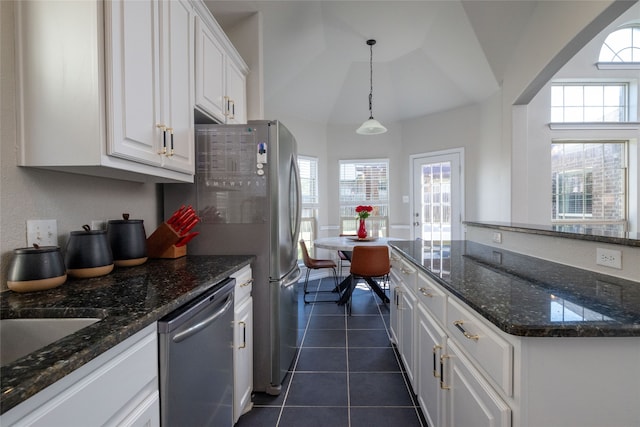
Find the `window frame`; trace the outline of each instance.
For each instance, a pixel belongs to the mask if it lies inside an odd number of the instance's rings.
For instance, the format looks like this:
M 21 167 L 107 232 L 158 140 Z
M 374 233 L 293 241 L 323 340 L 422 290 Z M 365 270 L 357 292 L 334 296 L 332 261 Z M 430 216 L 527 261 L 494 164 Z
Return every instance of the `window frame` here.
M 623 144 L 622 179 L 622 185 L 624 193 L 623 201 L 624 205 L 621 210 L 622 212 L 622 218 L 613 220 L 593 216 L 593 209 L 590 217 L 585 218 L 585 213 L 577 214 L 564 214 L 565 218 L 554 218 L 555 208 L 553 201 L 560 193 L 553 191 L 557 184 L 554 175 L 553 167 L 551 167 L 551 195 L 552 201 L 551 224 L 558 225 L 583 224 L 600 225 L 622 225 L 624 231 L 627 231 L 630 212 L 629 200 L 630 196 L 629 180 L 630 140 L 624 139 L 596 138 L 598 139 L 552 139 L 551 144 L 551 150 L 554 144 Z M 584 170 L 589 169 L 584 167 L 580 168 L 573 167 L 569 170 L 560 173 L 565 173 L 581 171 L 584 175 Z M 586 190 L 582 193 L 587 194 Z M 592 189 L 592 195 L 594 194 Z
M 557 80 L 552 82 L 550 86 L 550 93 L 551 91 L 549 110 L 550 114 L 550 123 L 555 124 L 591 124 L 595 123 L 603 125 L 615 125 L 624 124 L 632 122 L 632 117 L 637 114 L 635 109 L 632 105 L 632 93 L 634 93 L 634 82 L 627 79 L 615 80 L 609 80 L 592 79 L 588 80 Z M 604 91 L 606 87 L 611 87 L 614 86 L 624 87 L 623 102 L 616 105 L 606 105 Z M 603 87 L 603 102 L 594 105 L 590 105 L 590 101 L 584 96 L 585 89 L 590 87 L 592 88 Z M 567 110 L 571 108 L 580 109 L 583 120 L 554 120 L 554 109 L 561 109 L 563 118 L 567 115 Z M 582 103 L 575 105 L 567 104 L 565 93 L 567 88 L 582 87 Z M 607 116 L 606 109 L 614 107 L 621 109 L 623 117 L 619 120 L 605 120 Z M 601 116 L 603 120 L 585 120 L 586 110 L 595 108 L 602 109 Z M 554 88 L 563 87 L 563 100 L 561 104 L 554 105 Z
M 388 223 L 390 204 L 390 187 L 390 160 L 387 158 L 375 158 L 371 159 L 339 159 L 338 188 L 338 216 L 340 219 L 340 229 L 341 233 L 355 234 L 356 230 L 350 230 L 344 229 L 344 222 L 341 218 L 356 217 L 355 208 L 360 205 L 370 205 L 375 207 L 371 217 L 375 217 L 382 223 Z M 345 200 L 343 196 L 344 188 L 343 183 L 347 180 L 343 180 L 344 165 L 351 165 L 355 168 L 370 166 L 384 166 L 386 183 L 385 195 L 384 199 L 379 197 L 374 199 L 367 197 L 366 190 L 364 198 L 355 198 L 351 200 Z M 388 229 L 384 231 L 382 226 L 380 232 L 388 234 Z M 382 188 L 378 183 L 378 189 Z
M 300 173 L 301 189 L 301 210 L 302 210 L 300 231 L 296 241 L 304 240 L 307 247 L 312 254 L 313 243 L 317 236 L 317 228 L 320 202 L 319 189 L 319 161 L 317 157 L 298 154 L 297 158 L 298 168 Z M 305 187 L 302 183 L 304 178 L 302 174 L 303 170 L 300 166 L 301 159 L 316 165 L 309 168 L 313 173 L 314 177 L 312 177 L 315 196 L 315 201 L 304 203 L 305 197 L 302 193 Z M 298 246 L 298 259 L 302 259 L 301 249 Z M 312 216 L 304 215 L 305 211 L 312 211 Z

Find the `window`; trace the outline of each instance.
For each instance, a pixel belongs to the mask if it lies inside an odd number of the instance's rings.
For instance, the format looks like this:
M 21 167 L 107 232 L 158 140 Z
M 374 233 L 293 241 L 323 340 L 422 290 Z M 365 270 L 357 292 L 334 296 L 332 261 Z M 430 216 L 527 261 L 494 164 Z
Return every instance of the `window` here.
M 366 160 L 360 161 L 346 160 L 340 161 L 340 175 L 339 179 L 341 234 L 355 234 L 357 230 L 356 214 L 355 210 L 358 205 L 369 205 L 374 207 L 369 220 L 373 228 L 369 227 L 374 235 L 388 236 L 388 225 L 389 193 L 388 160 Z
M 599 59 L 600 63 L 640 63 L 640 26 L 633 25 L 628 27 L 619 29 L 608 35 L 600 50 Z
M 303 239 L 310 251 L 313 246 L 313 242 L 317 235 L 317 222 L 319 198 L 318 195 L 318 162 L 317 158 L 304 156 L 298 156 L 298 166 L 300 174 L 301 196 L 302 213 L 301 217 L 300 234 L 297 240 Z M 303 256 L 299 253 L 299 259 Z
M 575 223 L 594 222 L 606 224 L 625 224 L 627 209 L 626 202 L 626 142 L 563 142 L 552 144 L 551 153 L 552 187 L 552 222 Z
M 576 84 L 554 83 L 551 88 L 551 122 L 628 122 L 628 83 L 588 83 Z

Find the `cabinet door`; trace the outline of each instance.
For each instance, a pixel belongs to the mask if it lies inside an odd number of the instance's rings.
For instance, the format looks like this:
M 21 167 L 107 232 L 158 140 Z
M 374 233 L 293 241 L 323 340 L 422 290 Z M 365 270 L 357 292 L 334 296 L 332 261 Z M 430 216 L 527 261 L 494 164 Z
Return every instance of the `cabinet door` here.
M 393 341 L 399 347 L 399 317 L 400 291 L 399 281 L 392 271 L 390 278 L 390 293 L 391 297 L 390 306 L 390 323 L 389 325 L 392 343 Z
M 164 18 L 163 29 L 164 74 L 163 79 L 163 112 L 162 123 L 172 130 L 173 143 L 169 134 L 168 139 L 167 156 L 162 156 L 163 162 L 163 167 L 174 170 L 191 174 L 195 173 L 194 164 L 194 148 L 193 85 L 193 16 L 191 3 L 186 0 L 163 1 Z
M 253 380 L 253 298 L 249 297 L 235 310 L 234 337 L 234 424 L 238 419 L 246 410 L 250 409 Z
M 424 308 L 420 306 L 418 310 L 417 337 L 417 365 L 416 369 L 418 396 L 419 403 L 427 420 L 428 425 L 432 427 L 445 427 L 447 422 L 444 410 L 446 393 L 440 386 L 440 357 L 446 353 L 446 335 Z
M 242 124 L 246 124 L 246 78 L 237 66 L 231 61 L 227 59 L 227 76 L 226 74 L 227 82 L 226 86 L 229 104 L 227 106 L 227 113 L 228 123 Z
M 160 426 L 160 411 L 159 392 L 156 391 L 145 399 L 144 401 L 131 412 L 127 418 L 114 424 L 120 427 L 153 427 Z M 110 423 L 105 424 L 110 426 Z
M 107 66 L 107 104 L 110 134 L 108 141 L 107 154 L 157 166 L 161 164 L 162 156 L 158 155 L 162 133 L 157 125 L 161 124 L 160 75 L 160 3 L 156 0 L 132 1 L 115 0 L 105 3 L 105 35 Z
M 400 295 L 401 300 L 400 305 L 400 317 L 399 319 L 401 324 L 400 328 L 400 354 L 408 377 L 415 391 L 415 354 L 414 321 L 416 302 L 416 297 L 407 289 L 403 286 Z
M 198 17 L 196 17 L 196 33 L 195 48 L 196 52 L 195 63 L 195 101 L 198 108 L 224 123 L 226 110 L 225 95 L 225 52 L 212 30 Z
M 442 371 L 444 375 L 442 379 L 445 386 L 449 387 L 447 399 L 447 414 L 450 425 L 458 427 L 511 427 L 511 410 L 501 397 L 494 391 L 479 373 L 463 355 L 459 348 L 451 340 L 447 341 L 447 355 L 443 358 L 444 367 Z

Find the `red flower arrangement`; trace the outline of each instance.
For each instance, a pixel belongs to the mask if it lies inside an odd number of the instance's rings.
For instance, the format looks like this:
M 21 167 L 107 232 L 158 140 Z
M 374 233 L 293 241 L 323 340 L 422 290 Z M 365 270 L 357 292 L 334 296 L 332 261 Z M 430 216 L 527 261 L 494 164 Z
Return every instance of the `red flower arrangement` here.
M 360 205 L 355 208 L 357 215 L 360 219 L 364 219 L 370 216 L 370 214 L 373 210 L 373 206 L 369 206 Z

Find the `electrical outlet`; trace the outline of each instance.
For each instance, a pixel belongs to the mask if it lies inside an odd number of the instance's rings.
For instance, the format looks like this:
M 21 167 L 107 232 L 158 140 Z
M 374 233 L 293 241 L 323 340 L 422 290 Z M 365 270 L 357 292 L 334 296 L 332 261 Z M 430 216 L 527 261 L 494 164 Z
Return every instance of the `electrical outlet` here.
M 502 234 L 499 232 L 494 232 L 492 236 L 492 241 L 495 243 L 502 243 Z
M 597 248 L 596 255 L 596 264 L 604 266 L 618 269 L 622 269 L 622 251 L 601 248 Z
M 92 230 L 106 230 L 106 226 L 107 222 L 106 220 L 92 220 L 90 224 L 91 231 Z
M 27 220 L 27 245 L 31 247 L 34 243 L 40 246 L 58 246 L 57 224 L 57 220 Z

